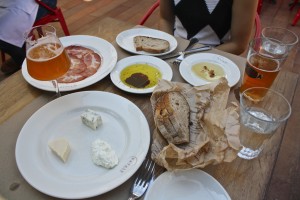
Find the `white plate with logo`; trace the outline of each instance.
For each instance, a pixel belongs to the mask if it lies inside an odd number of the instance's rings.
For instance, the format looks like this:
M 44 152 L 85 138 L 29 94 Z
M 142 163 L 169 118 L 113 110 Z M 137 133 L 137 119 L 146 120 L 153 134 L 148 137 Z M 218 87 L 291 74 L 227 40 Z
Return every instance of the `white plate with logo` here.
M 18 168 L 22 175 L 28 183 L 38 190 L 50 196 L 67 199 L 77 199 L 86 198 L 99 195 L 112 190 L 126 181 L 135 173 L 142 163 L 148 151 L 150 142 L 150 132 L 147 120 L 140 109 L 134 104 L 128 100 L 118 95 L 106 92 L 92 91 L 73 93 L 59 98 L 47 104 L 41 108 L 30 117 L 23 127 L 17 139 L 15 154 Z M 111 169 L 107 169 L 101 166 L 96 165 L 92 162 L 91 155 L 91 145 L 97 138 L 107 142 L 117 154 L 119 161 L 118 165 Z M 61 137 L 65 138 L 70 144 L 71 150 L 68 160 L 64 163 L 52 152 L 48 146 L 48 142 Z M 80 116 L 86 109 L 92 109 L 101 116 L 103 123 L 97 130 L 93 130 L 82 123 Z
M 198 76 L 192 69 L 195 64 L 204 63 L 211 63 L 220 66 L 224 71 L 224 76 L 227 80 L 230 87 L 232 87 L 237 84 L 240 79 L 241 73 L 238 67 L 234 62 L 227 58 L 223 56 L 217 54 L 209 53 L 198 53 L 186 57 L 181 63 L 179 67 L 179 70 L 182 77 L 189 83 L 194 86 L 198 86 L 205 85 L 211 83 L 211 81 L 208 81 Z
M 125 30 L 117 35 L 116 40 L 117 44 L 122 48 L 127 51 L 136 54 L 145 55 L 160 56 L 168 54 L 174 51 L 177 47 L 177 41 L 174 36 L 171 35 L 165 32 L 153 29 L 147 28 L 135 28 L 133 29 Z M 166 40 L 170 43 L 170 48 L 166 51 L 162 53 L 157 53 L 157 54 L 145 52 L 146 51 L 136 51 L 135 47 L 134 46 L 134 37 L 136 36 L 145 36 L 157 38 Z
M 166 172 L 159 176 L 151 185 L 146 193 L 145 200 L 181 200 L 185 199 L 192 200 L 197 200 L 201 199 L 206 200 L 230 200 L 230 197 L 226 191 L 218 181 L 204 171 L 197 169 L 193 169 L 189 170 L 182 170 L 171 172 Z
M 112 44 L 105 40 L 101 38 L 93 36 L 81 35 L 76 35 L 74 36 L 68 36 L 59 38 L 63 46 L 77 45 L 89 48 L 93 50 L 100 55 L 101 59 L 101 63 L 100 67 L 96 73 L 91 76 L 84 79 L 80 81 L 71 83 L 59 83 L 59 87 L 60 91 L 71 91 L 80 89 L 91 85 L 101 80 L 107 76 L 113 69 L 117 61 L 117 54 L 116 50 Z M 22 66 L 22 74 L 26 81 L 33 86 L 40 89 L 47 91 L 56 91 L 51 81 L 40 81 L 33 78 L 28 74 L 26 59 L 25 59 Z

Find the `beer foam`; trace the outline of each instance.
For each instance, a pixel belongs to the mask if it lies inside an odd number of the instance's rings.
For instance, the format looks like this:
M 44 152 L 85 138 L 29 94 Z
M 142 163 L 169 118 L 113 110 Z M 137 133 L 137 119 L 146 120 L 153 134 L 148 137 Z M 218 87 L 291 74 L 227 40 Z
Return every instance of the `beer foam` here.
M 62 53 L 64 48 L 63 47 L 61 44 L 57 43 L 42 43 L 44 44 L 36 45 L 34 46 L 27 51 L 27 56 L 26 54 L 27 59 L 34 60 L 32 61 L 38 62 L 42 62 L 47 61 L 54 58 L 58 56 Z

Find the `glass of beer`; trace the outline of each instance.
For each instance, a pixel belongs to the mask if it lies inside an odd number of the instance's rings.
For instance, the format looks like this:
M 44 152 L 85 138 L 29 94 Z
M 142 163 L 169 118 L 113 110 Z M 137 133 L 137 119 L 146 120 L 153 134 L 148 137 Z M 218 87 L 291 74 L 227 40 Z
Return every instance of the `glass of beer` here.
M 58 85 L 56 79 L 63 75 L 67 72 L 71 65 L 69 57 L 65 51 L 63 46 L 60 41 L 56 35 L 56 31 L 54 27 L 49 25 L 40 25 L 32 28 L 26 35 L 26 54 L 27 68 L 28 72 L 32 78 L 42 81 L 52 81 L 57 97 L 61 96 Z
M 291 113 L 291 107 L 289 103 L 285 97 L 281 94 L 273 90 L 267 88 L 257 87 L 246 89 L 240 96 L 240 121 L 241 123 L 240 140 L 243 147 L 238 154 L 239 157 L 246 159 L 252 159 L 258 156 L 273 135 L 277 128 L 290 117 Z M 251 98 L 261 94 L 261 93 L 265 94 L 263 98 L 258 101 L 257 98 Z
M 263 38 L 255 38 L 250 42 L 245 70 L 242 82 L 240 89 L 240 94 L 247 89 L 253 87 L 261 87 L 270 88 L 272 84 L 280 70 L 283 62 L 288 55 L 289 50 L 287 45 L 281 43 L 275 40 Z M 263 97 L 264 95 L 263 93 L 259 96 Z

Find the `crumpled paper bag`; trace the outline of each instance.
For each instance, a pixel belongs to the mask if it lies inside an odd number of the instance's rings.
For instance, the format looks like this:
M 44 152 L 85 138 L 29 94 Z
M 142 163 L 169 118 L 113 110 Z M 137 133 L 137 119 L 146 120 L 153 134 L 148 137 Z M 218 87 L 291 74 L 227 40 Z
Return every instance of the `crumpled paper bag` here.
M 215 82 L 207 85 L 194 87 L 188 84 L 161 80 L 153 92 L 150 100 L 154 114 L 155 110 L 155 104 L 160 97 L 166 93 L 173 91 L 179 92 L 184 96 L 188 103 L 190 108 L 190 142 L 185 144 L 176 145 L 168 142 L 161 134 L 158 128 L 155 129 L 153 135 L 153 142 L 151 146 L 151 157 L 157 164 L 164 167 L 169 171 L 180 169 L 202 168 L 210 164 L 216 164 L 224 162 L 231 162 L 237 157 L 237 153 L 241 148 L 239 137 L 240 130 L 239 115 L 239 104 L 233 103 L 226 108 L 230 89 L 227 81 L 224 77 Z

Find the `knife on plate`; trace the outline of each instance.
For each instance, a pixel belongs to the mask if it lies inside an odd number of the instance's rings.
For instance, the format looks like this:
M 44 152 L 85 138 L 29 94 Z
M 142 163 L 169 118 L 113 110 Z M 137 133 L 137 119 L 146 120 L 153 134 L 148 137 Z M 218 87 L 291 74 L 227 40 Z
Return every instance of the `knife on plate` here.
M 206 45 L 198 48 L 197 48 L 184 51 L 175 53 L 175 54 L 163 56 L 161 57 L 160 58 L 164 60 L 174 58 L 180 56 L 183 52 L 186 55 L 194 53 L 196 53 L 204 51 L 211 50 L 212 48 L 212 46 Z

